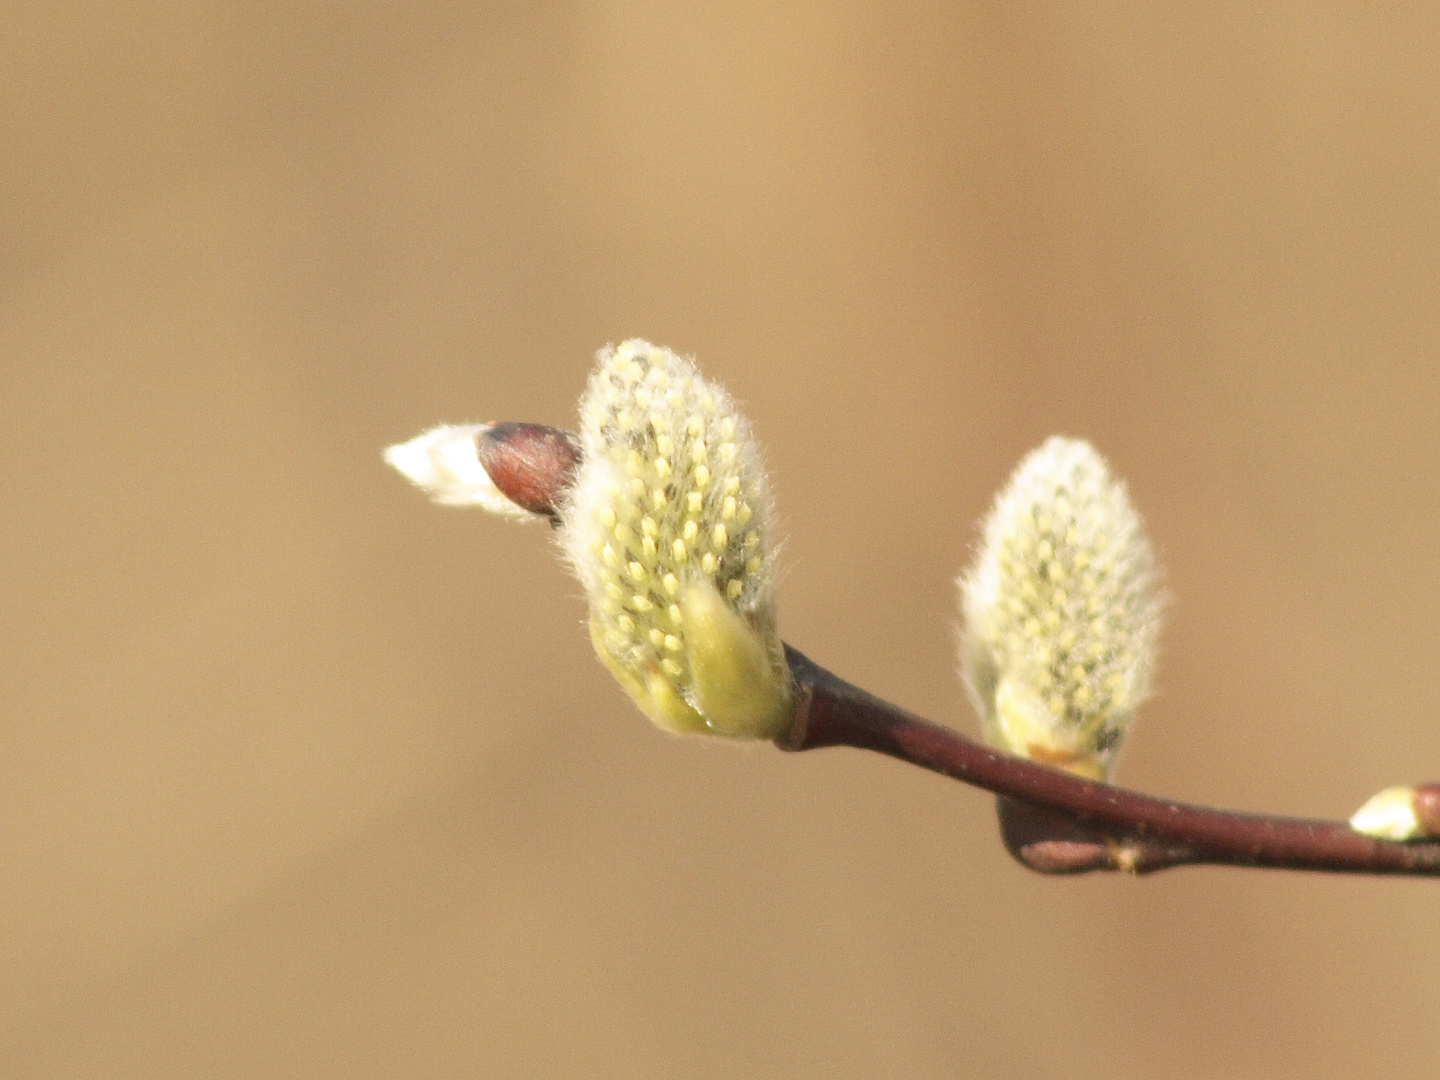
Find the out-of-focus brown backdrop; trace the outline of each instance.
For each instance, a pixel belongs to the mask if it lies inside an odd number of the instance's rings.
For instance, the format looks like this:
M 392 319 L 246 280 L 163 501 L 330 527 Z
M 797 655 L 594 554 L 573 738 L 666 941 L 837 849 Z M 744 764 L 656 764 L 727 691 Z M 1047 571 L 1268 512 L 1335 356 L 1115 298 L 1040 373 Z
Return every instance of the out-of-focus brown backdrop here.
M 1132 787 L 1245 808 L 1342 817 L 1382 785 L 1440 774 L 1440 15 L 1423 5 L 1209 5 L 797 4 L 346 5 L 176 3 L 11 5 L 0 37 L 0 1074 L 17 1077 L 1433 1077 L 1439 1064 L 1437 884 L 1190 869 L 1147 879 L 1042 880 L 1008 861 L 983 794 L 876 757 L 838 750 L 798 756 L 667 738 L 647 725 L 590 655 L 577 588 L 555 560 L 548 530 L 432 507 L 380 462 L 379 449 L 438 421 L 517 419 L 569 424 L 595 348 L 637 334 L 693 355 L 745 403 L 765 444 L 785 530 L 782 627 L 789 640 L 853 680 L 933 717 L 973 725 L 952 661 L 953 585 L 990 498 L 1023 452 L 1054 431 L 1090 437 L 1128 480 L 1162 557 L 1172 598 L 1158 698 L 1144 711 L 1119 776 Z

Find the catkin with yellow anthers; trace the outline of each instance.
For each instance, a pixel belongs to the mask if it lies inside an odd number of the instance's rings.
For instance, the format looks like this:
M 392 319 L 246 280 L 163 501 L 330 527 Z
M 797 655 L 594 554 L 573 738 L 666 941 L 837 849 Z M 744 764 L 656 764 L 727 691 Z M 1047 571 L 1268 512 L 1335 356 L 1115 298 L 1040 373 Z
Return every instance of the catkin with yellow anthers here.
M 765 539 L 769 505 L 754 438 L 726 392 L 702 379 L 690 362 L 665 349 L 634 339 L 602 351 L 580 406 L 583 460 L 562 510 L 561 542 L 590 599 L 592 640 L 602 661 L 654 722 L 670 731 L 721 734 L 742 738 L 772 738 L 786 731 L 792 718 L 790 677 L 776 628 L 772 562 Z
M 1102 457 L 1085 441 L 1053 437 L 1022 461 L 985 522 L 982 548 L 972 568 L 960 579 L 964 616 L 961 644 L 962 671 L 990 741 L 1005 750 L 1098 779 L 1107 779 L 1136 707 L 1148 696 L 1161 610 L 1152 551 L 1123 485 L 1112 477 Z

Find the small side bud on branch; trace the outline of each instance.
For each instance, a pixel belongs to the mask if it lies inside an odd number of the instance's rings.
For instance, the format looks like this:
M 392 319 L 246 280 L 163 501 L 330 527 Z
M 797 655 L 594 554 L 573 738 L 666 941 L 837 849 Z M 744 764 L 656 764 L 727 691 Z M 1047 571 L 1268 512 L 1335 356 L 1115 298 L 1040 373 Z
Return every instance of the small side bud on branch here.
M 1366 802 L 1349 820 L 1351 827 L 1359 833 L 1377 838 L 1400 841 L 1428 840 L 1440 838 L 1440 783 L 1415 787 L 1393 787 L 1382 790 Z
M 1122 484 L 1112 478 L 1102 457 L 1085 441 L 1053 437 L 1022 461 L 985 522 L 983 546 L 973 567 L 960 581 L 965 621 L 961 642 L 962 671 L 991 743 L 1010 752 L 1097 780 L 1107 779 L 1136 708 L 1148 694 L 1160 611 L 1152 553 Z
M 537 510 L 513 499 L 497 485 L 480 456 L 479 441 L 487 438 L 492 425 L 443 425 L 429 430 L 407 442 L 389 447 L 384 453 L 385 460 L 425 492 L 438 504 L 454 506 L 479 506 L 495 514 L 518 520 L 530 520 L 536 516 Z
M 602 351 L 580 406 L 582 462 L 561 510 L 563 549 L 589 597 L 591 636 L 598 656 L 651 720 L 671 732 L 717 734 L 746 739 L 773 739 L 787 730 L 793 719 L 791 680 L 776 626 L 773 574 L 768 533 L 769 499 L 755 441 L 729 396 L 671 351 L 633 340 Z
M 384 451 L 385 460 L 430 495 L 437 504 L 460 506 L 478 505 L 496 514 L 519 520 L 530 520 L 540 514 L 559 524 L 558 508 L 574 478 L 580 455 L 578 440 L 568 432 L 544 425 L 506 422 L 482 425 L 440 426 Z

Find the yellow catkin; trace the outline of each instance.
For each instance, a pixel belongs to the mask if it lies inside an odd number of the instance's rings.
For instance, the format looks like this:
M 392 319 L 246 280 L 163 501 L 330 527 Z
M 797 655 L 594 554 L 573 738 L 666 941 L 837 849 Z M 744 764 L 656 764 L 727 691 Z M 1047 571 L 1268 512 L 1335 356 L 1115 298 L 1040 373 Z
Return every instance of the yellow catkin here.
M 592 640 L 606 665 L 656 723 L 673 731 L 708 731 L 740 737 L 773 737 L 784 724 L 790 696 L 789 677 L 775 624 L 773 575 L 765 539 L 768 502 L 753 435 L 726 392 L 702 379 L 689 361 L 640 340 L 604 350 L 581 403 L 582 463 L 562 511 L 561 542 L 591 601 Z
M 983 546 L 972 568 L 960 580 L 965 618 L 961 653 L 964 676 L 991 742 L 1009 751 L 1066 767 L 1088 776 L 1108 776 L 1137 706 L 1148 694 L 1161 608 L 1151 550 L 1123 485 L 1112 477 L 1104 460 L 1087 442 L 1056 437 L 1024 458 L 985 522 Z

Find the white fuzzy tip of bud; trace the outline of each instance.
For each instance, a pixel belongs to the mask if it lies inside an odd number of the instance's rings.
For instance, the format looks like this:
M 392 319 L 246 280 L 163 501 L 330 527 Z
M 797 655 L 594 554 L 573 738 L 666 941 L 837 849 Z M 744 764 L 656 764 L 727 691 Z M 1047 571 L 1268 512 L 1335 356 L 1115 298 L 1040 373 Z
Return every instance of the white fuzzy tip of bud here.
M 982 548 L 972 568 L 960 579 L 964 620 L 961 642 L 962 673 L 991 743 L 1006 751 L 1096 779 L 1107 779 L 1137 706 L 1148 696 L 1161 610 L 1152 552 L 1122 483 L 1113 478 L 1102 458 L 1086 441 L 1053 437 L 1023 459 L 985 521 Z
M 517 504 L 501 493 L 480 461 L 477 448 L 477 437 L 488 430 L 490 425 L 440 425 L 406 442 L 392 446 L 384 451 L 385 460 L 439 504 L 451 506 L 479 506 L 493 513 L 517 520 L 532 520 L 538 516 Z
M 756 443 L 745 420 L 723 389 L 704 380 L 689 361 L 642 340 L 602 350 L 580 405 L 581 464 L 562 511 L 561 543 L 588 596 L 592 641 L 601 660 L 652 721 L 670 731 L 759 739 L 783 735 L 793 721 L 791 680 L 776 626 L 772 560 L 767 525 L 771 509 Z
M 1359 833 L 1379 839 L 1406 841 L 1425 838 L 1427 834 L 1418 816 L 1414 789 L 1407 787 L 1392 787 L 1383 790 L 1370 798 L 1349 820 L 1350 827 Z

